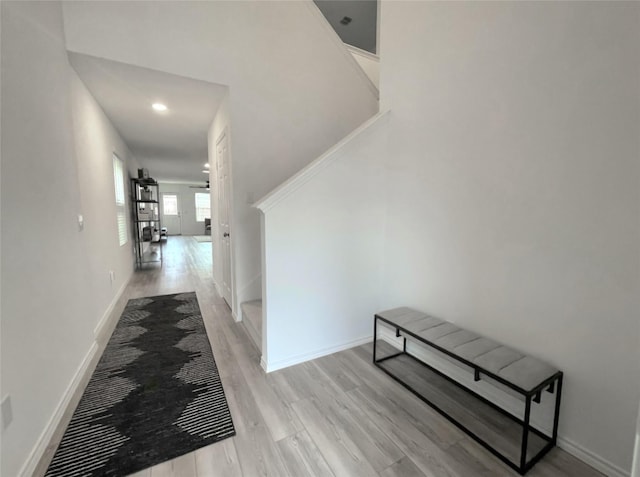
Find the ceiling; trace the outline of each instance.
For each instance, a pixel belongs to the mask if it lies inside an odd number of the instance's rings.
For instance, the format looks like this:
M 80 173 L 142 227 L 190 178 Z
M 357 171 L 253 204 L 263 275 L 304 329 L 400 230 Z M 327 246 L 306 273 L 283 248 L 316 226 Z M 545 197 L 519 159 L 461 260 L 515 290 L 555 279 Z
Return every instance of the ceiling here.
M 217 110 L 227 91 L 226 86 L 201 81 L 81 54 L 69 52 L 71 65 L 109 118 L 141 165 L 149 170 L 149 175 L 158 181 L 175 182 L 204 183 L 209 177 L 201 172 L 208 158 L 207 133 Z M 161 113 L 153 111 L 151 105 L 157 102 L 165 104 L 169 109 Z
M 378 4 L 377 0 L 314 0 L 314 2 L 337 33 L 343 42 L 370 52 L 376 55 L 377 15 Z M 345 16 L 352 20 L 346 25 L 340 23 Z

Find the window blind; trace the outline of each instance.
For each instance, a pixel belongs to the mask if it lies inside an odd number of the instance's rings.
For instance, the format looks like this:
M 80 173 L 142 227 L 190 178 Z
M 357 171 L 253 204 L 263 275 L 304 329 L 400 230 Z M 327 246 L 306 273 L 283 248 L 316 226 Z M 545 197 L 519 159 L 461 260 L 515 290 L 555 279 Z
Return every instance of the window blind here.
M 163 214 L 166 216 L 178 216 L 178 202 L 177 195 L 169 194 L 163 194 Z
M 116 218 L 117 219 L 118 235 L 119 245 L 121 246 L 127 243 L 127 224 L 124 179 L 124 163 L 118 156 L 114 154 L 113 159 L 114 182 L 115 188 Z
M 196 220 L 198 222 L 204 222 L 205 218 L 209 219 L 211 218 L 210 207 L 210 193 L 195 193 Z

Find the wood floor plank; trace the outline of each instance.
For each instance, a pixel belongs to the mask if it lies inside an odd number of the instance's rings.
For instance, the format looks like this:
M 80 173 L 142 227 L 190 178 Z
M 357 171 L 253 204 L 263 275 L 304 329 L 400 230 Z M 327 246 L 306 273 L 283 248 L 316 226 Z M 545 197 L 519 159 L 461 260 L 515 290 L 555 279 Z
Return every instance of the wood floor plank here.
M 558 448 L 553 448 L 548 455 L 533 468 L 526 476 L 530 477 L 603 477 L 603 474 L 599 472 L 570 454 Z
M 337 396 L 344 393 L 337 384 L 326 376 L 317 365 L 312 362 L 306 362 L 295 366 L 278 371 L 289 386 L 292 391 L 297 397 L 296 401 L 303 399 L 316 398 L 326 396 Z
M 234 332 L 226 335 L 230 342 L 230 347 L 238 368 L 248 382 L 251 382 L 250 392 L 266 423 L 273 440 L 277 441 L 285 437 L 295 434 L 304 429 L 298 418 L 287 403 L 281 399 L 273 390 L 267 381 L 258 359 L 252 359 L 242 350 L 251 345 L 249 336 L 242 330 L 243 336 L 239 337 Z
M 372 345 L 365 345 L 266 375 L 260 367 L 260 353 L 252 343 L 241 324 L 235 321 L 227 304 L 216 292 L 212 274 L 211 243 L 199 243 L 190 237 L 171 236 L 164 246 L 164 264 L 135 272 L 120 301 L 121 309 L 128 299 L 189 291 L 196 291 L 207 331 L 235 425 L 236 436 L 137 473 L 133 477 L 260 477 L 304 477 L 311 475 L 346 477 L 370 476 L 395 477 L 473 477 L 478 476 L 513 477 L 517 475 L 478 444 L 372 364 Z M 533 477 L 600 477 L 598 472 L 560 449 L 554 449 L 526 475 Z M 35 477 L 43 476 L 48 463 L 44 457 Z M 49 460 L 55 447 L 52 442 Z M 79 400 L 82 388 L 75 400 Z
M 336 382 L 326 374 L 317 362 L 309 362 L 291 368 L 285 373 L 299 384 L 305 384 L 299 388 L 299 394 L 304 396 L 313 403 L 334 427 L 350 436 L 357 443 L 358 449 L 376 471 L 383 469 L 404 456 L 402 452 L 375 424 L 371 422 L 358 406 L 344 393 Z
M 518 462 L 520 453 L 520 438 L 522 430 L 520 425 L 437 374 L 427 369 L 415 360 L 405 356 L 401 356 L 392 360 L 384 361 L 383 366 L 387 369 L 391 369 L 395 375 L 401 375 L 404 382 L 408 383 L 422 395 L 465 426 L 481 438 L 499 450 L 513 462 Z M 546 444 L 539 436 L 532 434 L 529 438 L 529 454 L 534 455 Z
M 417 430 L 426 436 L 444 450 L 454 443 L 465 437 L 465 434 L 410 392 L 393 380 L 384 374 L 385 378 L 374 387 L 366 385 L 357 388 L 362 392 L 379 407 L 378 409 L 390 416 L 397 422 L 411 423 Z M 367 373 L 366 368 L 362 368 L 362 374 Z M 347 393 L 355 399 L 355 394 Z M 365 366 L 374 366 L 366 362 Z
M 173 466 L 172 461 L 167 461 L 160 464 L 153 466 L 150 470 L 151 477 L 177 477 L 173 471 Z
M 127 477 L 151 477 L 151 470 L 150 468 L 139 471 L 133 474 L 129 474 L 129 476 Z
M 328 395 L 325 383 L 332 378 L 328 377 L 321 381 L 322 385 L 316 394 L 318 398 L 315 402 L 317 406 L 325 411 L 329 415 L 335 415 L 340 421 L 350 435 L 354 437 L 358 446 L 374 468 L 379 471 L 405 456 L 391 438 L 381 430 L 374 421 L 367 416 L 358 402 L 353 399 L 348 393 L 339 393 Z M 320 368 L 319 364 L 311 363 L 310 366 L 316 365 Z
M 323 456 L 309 435 L 305 430 L 295 435 L 284 438 L 277 443 L 289 472 L 293 476 L 333 477 L 334 473 L 330 469 Z
M 282 370 L 270 373 L 265 376 L 266 381 L 273 390 L 279 397 L 282 400 L 290 404 L 301 399 L 301 397 L 295 390 L 287 378 L 286 370 Z
M 284 464 L 280 451 L 271 437 L 264 420 L 250 390 L 249 386 L 241 373 L 237 372 L 229 377 L 230 385 L 227 396 L 236 429 L 236 436 L 233 438 L 237 453 L 240 457 L 240 465 L 244 476 L 263 476 L 274 475 L 288 476 L 289 472 Z
M 229 309 L 221 311 L 218 306 L 207 306 L 202 312 L 204 322 L 207 333 L 210 340 L 216 363 L 220 375 L 222 379 L 232 373 L 237 367 L 235 364 L 235 359 L 230 347 L 229 343 L 225 336 L 220 323 L 223 319 L 225 313 L 229 315 L 230 311 Z
M 343 366 L 337 356 L 339 353 L 327 356 L 314 360 L 314 363 L 321 368 L 324 373 L 344 391 L 347 391 L 353 389 L 364 382 L 353 371 L 347 367 Z
M 427 476 L 407 457 L 402 458 L 402 459 L 380 472 L 380 477 L 423 477 Z
M 243 477 L 235 445 L 234 439 L 226 439 L 215 444 L 201 448 L 195 451 L 195 456 L 197 477 Z
M 416 424 L 421 425 L 422 423 L 411 418 L 403 415 L 403 411 L 394 403 L 364 386 L 348 392 L 352 397 L 360 404 L 365 412 L 381 427 L 407 456 L 426 474 L 446 477 L 476 475 L 486 470 L 482 467 L 471 468 L 455 460 L 442 446 L 442 442 L 436 442 L 416 428 Z
M 294 409 L 306 427 L 307 431 L 318 447 L 322 451 L 327 462 L 336 476 L 369 477 L 377 473 L 357 446 L 339 423 L 325 414 L 309 399 L 304 399 L 292 405 Z
M 171 461 L 173 470 L 173 474 L 176 476 L 191 477 L 197 477 L 195 454 L 195 452 L 190 452 L 190 453 L 180 456 L 176 458 Z

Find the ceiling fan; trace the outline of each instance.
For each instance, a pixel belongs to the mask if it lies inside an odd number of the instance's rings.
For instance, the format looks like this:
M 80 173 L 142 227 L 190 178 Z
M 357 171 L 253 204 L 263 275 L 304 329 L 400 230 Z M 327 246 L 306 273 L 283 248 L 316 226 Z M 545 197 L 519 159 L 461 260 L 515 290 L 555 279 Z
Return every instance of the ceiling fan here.
M 206 182 L 206 185 L 195 185 L 189 186 L 190 188 L 203 189 L 210 190 L 210 187 L 208 179 Z

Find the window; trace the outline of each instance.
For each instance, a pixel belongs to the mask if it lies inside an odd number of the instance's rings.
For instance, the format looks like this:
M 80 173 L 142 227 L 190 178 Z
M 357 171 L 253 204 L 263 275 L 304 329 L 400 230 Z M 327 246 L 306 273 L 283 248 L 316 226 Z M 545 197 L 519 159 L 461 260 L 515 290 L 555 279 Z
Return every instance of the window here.
M 198 222 L 204 222 L 205 219 L 211 219 L 210 202 L 210 193 L 195 193 L 196 220 Z
M 173 194 L 163 194 L 163 215 L 168 216 L 178 216 L 178 202 L 177 195 Z
M 127 243 L 127 219 L 125 199 L 124 174 L 124 162 L 114 154 L 113 159 L 114 180 L 115 190 L 116 215 L 117 221 L 119 244 L 121 246 Z

